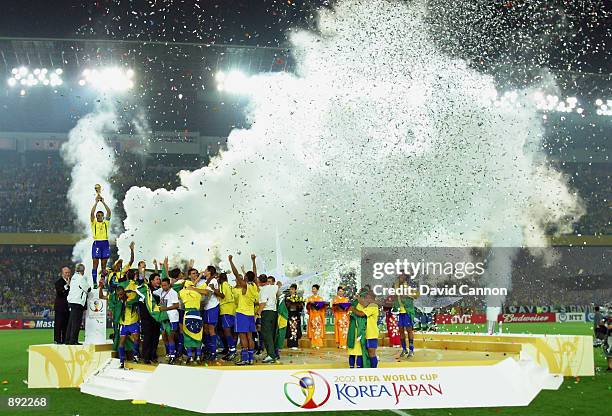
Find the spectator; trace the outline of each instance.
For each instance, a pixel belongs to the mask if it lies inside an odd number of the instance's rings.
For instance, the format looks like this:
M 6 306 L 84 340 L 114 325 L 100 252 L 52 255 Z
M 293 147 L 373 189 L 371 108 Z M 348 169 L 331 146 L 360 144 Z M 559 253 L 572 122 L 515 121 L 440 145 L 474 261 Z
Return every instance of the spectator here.
M 77 265 L 75 274 L 71 277 L 70 289 L 67 298 L 69 305 L 70 311 L 67 335 L 67 345 L 79 345 L 78 341 L 79 333 L 88 294 L 91 290 L 90 279 L 84 275 L 85 273 L 85 266 L 81 263 Z
M 69 308 L 67 298 L 69 292 L 70 284 L 71 272 L 70 268 L 65 266 L 61 271 L 61 276 L 56 280 L 55 284 L 56 296 L 54 306 L 55 317 L 54 326 L 54 342 L 57 344 L 65 344 L 67 340 L 66 336 L 69 314 Z

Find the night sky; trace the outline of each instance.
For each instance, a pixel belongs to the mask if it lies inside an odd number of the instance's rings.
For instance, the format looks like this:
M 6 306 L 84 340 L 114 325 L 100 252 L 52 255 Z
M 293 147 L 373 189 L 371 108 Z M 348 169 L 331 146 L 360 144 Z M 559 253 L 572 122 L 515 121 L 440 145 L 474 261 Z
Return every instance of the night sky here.
M 92 0 L 85 1 L 64 0 L 3 0 L 0 16 L 0 36 L 15 37 L 42 37 L 152 40 L 261 46 L 283 46 L 287 44 L 287 32 L 292 28 L 316 28 L 315 16 L 317 8 L 333 6 L 334 0 Z M 495 61 L 504 64 L 526 63 L 532 66 L 546 66 L 554 69 L 609 74 L 612 70 L 612 0 L 469 0 L 462 1 L 428 0 L 431 28 L 447 53 L 477 62 Z
M 3 0 L 0 16 L 0 36 L 15 37 L 42 37 L 146 40 L 261 46 L 286 46 L 289 30 L 299 28 L 316 29 L 316 10 L 322 7 L 333 7 L 334 0 L 102 0 L 85 1 L 65 0 Z M 445 52 L 484 66 L 497 64 L 548 67 L 555 70 L 608 74 L 612 72 L 612 0 L 469 0 L 462 1 L 428 0 L 429 28 L 433 38 Z
M 291 27 L 306 27 L 316 7 L 324 6 L 328 1 L 318 0 L 175 0 L 105 0 L 85 1 L 63 0 L 3 0 L 3 11 L 0 15 L 0 35 L 20 37 L 84 37 L 102 39 L 132 39 L 243 44 L 256 45 L 278 45 L 284 43 L 286 30 Z

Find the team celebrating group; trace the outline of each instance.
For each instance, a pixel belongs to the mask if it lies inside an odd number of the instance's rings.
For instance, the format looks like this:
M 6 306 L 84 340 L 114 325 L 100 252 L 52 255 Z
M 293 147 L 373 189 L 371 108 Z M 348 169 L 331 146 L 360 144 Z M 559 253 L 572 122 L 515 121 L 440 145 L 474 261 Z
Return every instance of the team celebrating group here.
M 281 282 L 276 282 L 273 276 L 257 275 L 256 255 L 251 255 L 252 270 L 236 269 L 232 255 L 227 256 L 232 275 L 219 271 L 211 264 L 201 272 L 196 269 L 192 259 L 184 270 L 169 267 L 168 257 L 161 264 L 161 271 L 154 259 L 154 270 L 148 272 L 144 261 L 139 261 L 137 269 L 132 269 L 134 258 L 134 243 L 130 243 L 131 257 L 124 267 L 122 259 L 118 259 L 107 269 L 107 263 L 110 256 L 109 232 L 111 211 L 99 193 L 89 215 L 94 241 L 92 247 L 92 278 L 100 299 L 106 299 L 112 315 L 114 348 L 118 353 L 123 368 L 130 350 L 133 361 L 155 362 L 160 335 L 165 345 L 167 362 L 192 364 L 222 360 L 241 365 L 252 365 L 257 354 L 265 350 L 266 354 L 261 363 L 273 363 L 280 359 L 280 350 L 286 346 L 297 350 L 301 336 L 303 309 L 308 313 L 307 334 L 312 348 L 319 349 L 325 345 L 326 309 L 331 306 L 334 318 L 334 335 L 336 348 L 347 349 L 350 367 L 378 367 L 377 351 L 379 339 L 379 308 L 372 290 L 368 287 L 361 289 L 352 300 L 345 296 L 345 288 L 338 287 L 336 296 L 328 303 L 319 294 L 319 285 L 312 285 L 312 295 L 305 299 L 299 296 L 297 284 L 293 284 L 285 291 Z M 399 311 L 398 322 L 401 337 L 402 357 L 412 357 L 414 353 L 413 323 L 415 314 L 413 297 L 398 296 L 394 303 Z M 398 285 L 408 285 L 406 274 L 399 274 Z M 107 212 L 95 211 L 98 203 L 102 203 Z M 76 267 L 84 276 L 84 267 L 80 265 Z M 98 265 L 102 267 L 101 276 L 98 281 Z M 237 344 L 242 350 L 237 357 Z M 224 350 L 218 354 L 220 344 Z

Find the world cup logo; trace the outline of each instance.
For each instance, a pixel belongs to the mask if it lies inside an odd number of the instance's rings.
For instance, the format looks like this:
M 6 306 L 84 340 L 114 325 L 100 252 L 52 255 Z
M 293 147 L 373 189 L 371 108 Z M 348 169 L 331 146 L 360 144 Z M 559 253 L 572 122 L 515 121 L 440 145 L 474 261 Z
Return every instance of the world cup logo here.
M 291 375 L 298 381 L 293 381 L 285 383 L 284 388 L 285 395 L 289 402 L 298 407 L 305 409 L 314 409 L 323 406 L 329 399 L 331 392 L 330 385 L 324 377 L 318 373 L 309 370 L 297 372 Z
M 103 302 L 100 300 L 96 299 L 90 302 L 90 310 L 93 312 L 101 312 L 103 309 Z

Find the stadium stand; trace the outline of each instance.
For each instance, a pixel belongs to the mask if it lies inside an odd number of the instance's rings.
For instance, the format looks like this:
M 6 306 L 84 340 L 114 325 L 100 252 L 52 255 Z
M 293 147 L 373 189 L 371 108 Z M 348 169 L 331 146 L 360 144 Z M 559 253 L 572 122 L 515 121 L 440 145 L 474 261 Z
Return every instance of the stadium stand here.
M 52 311 L 55 294 L 53 283 L 58 278 L 61 267 L 65 265 L 71 265 L 71 247 L 61 246 L 12 246 L 0 245 L 0 312 L 5 316 L 11 315 L 30 316 L 44 316 Z
M 70 233 L 74 232 L 74 217 L 68 207 L 66 196 L 70 183 L 70 171 L 64 164 L 58 152 L 27 152 L 22 154 L 4 151 L 0 153 L 0 232 L 39 232 Z M 606 163 L 566 163 L 560 168 L 568 175 L 570 184 L 574 187 L 585 202 L 587 213 L 575 226 L 575 233 L 585 235 L 612 235 L 611 215 L 612 183 L 610 179 L 610 165 Z M 120 201 L 131 186 L 143 186 L 151 188 L 165 187 L 171 189 L 179 185 L 178 172 L 182 169 L 196 169 L 203 166 L 197 155 L 153 155 L 145 158 L 127 151 L 117 157 L 117 172 L 111 179 L 116 198 Z M 119 206 L 118 214 L 123 220 L 124 214 Z M 57 212 L 64 212 L 68 215 L 56 216 Z

